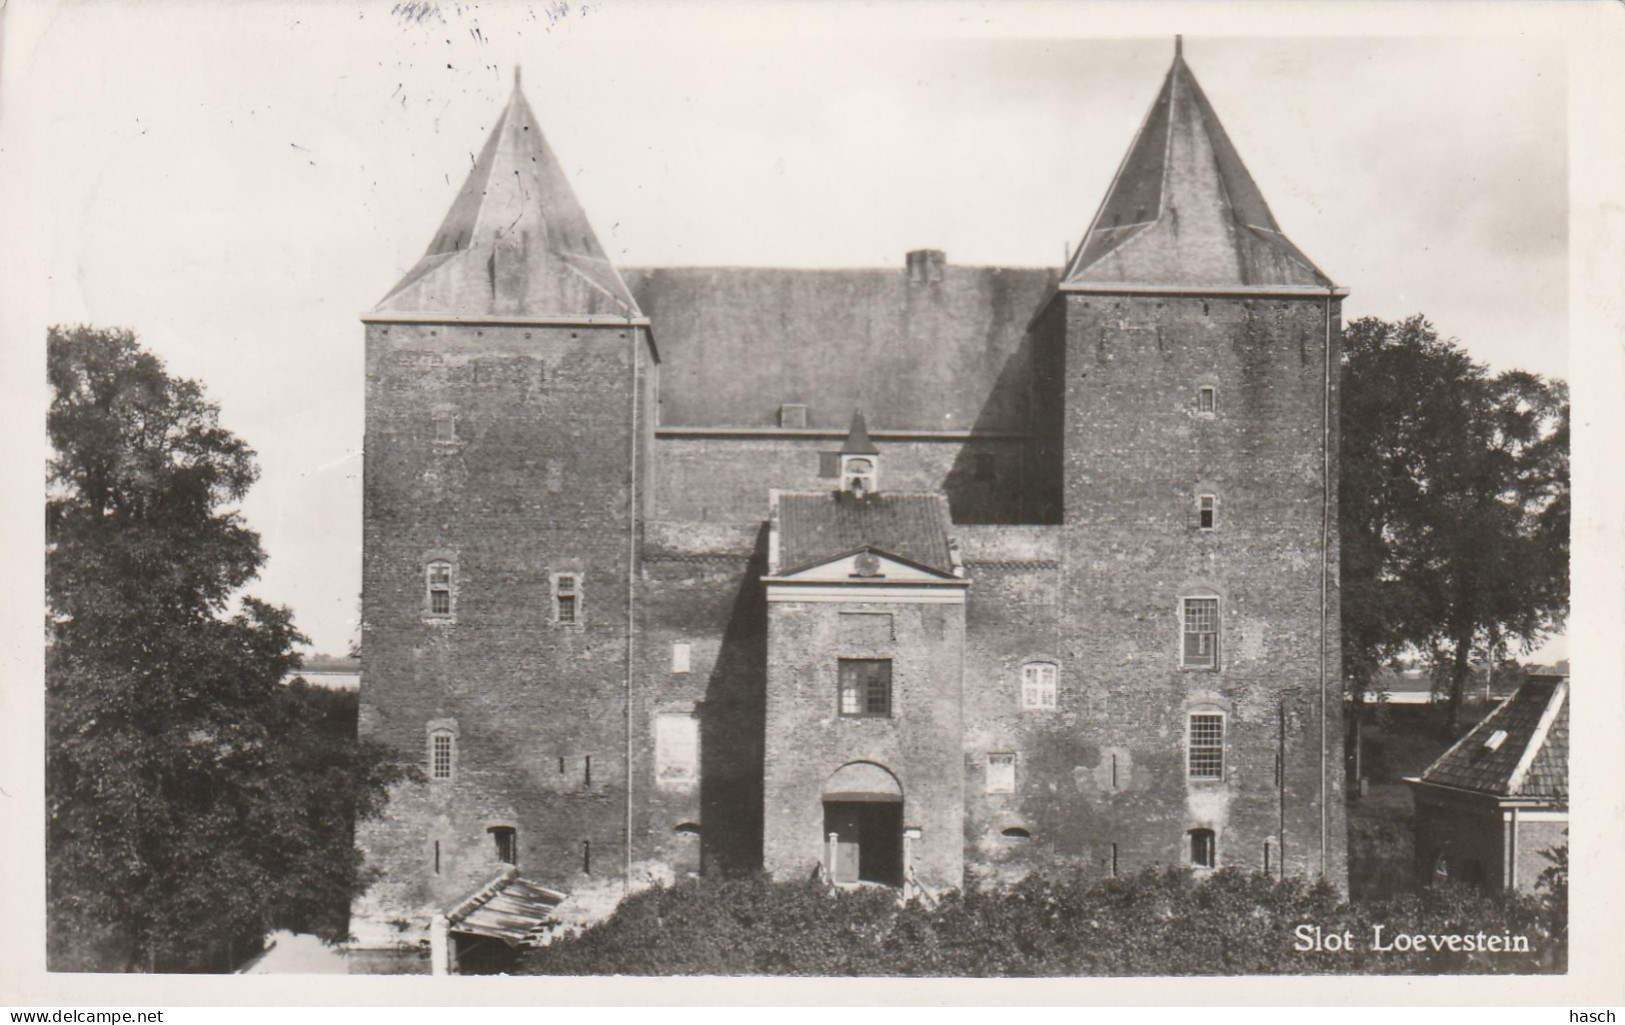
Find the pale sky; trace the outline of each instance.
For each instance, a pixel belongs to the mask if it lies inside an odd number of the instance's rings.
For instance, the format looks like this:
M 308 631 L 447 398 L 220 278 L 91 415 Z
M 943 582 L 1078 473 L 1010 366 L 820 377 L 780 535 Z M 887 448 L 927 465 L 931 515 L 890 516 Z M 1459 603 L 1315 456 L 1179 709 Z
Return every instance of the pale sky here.
M 14 244 L 26 248 L 28 318 L 8 345 L 39 345 L 49 322 L 132 327 L 176 374 L 200 379 L 229 427 L 257 450 L 263 477 L 241 510 L 271 556 L 252 594 L 289 606 L 318 651 L 342 652 L 354 634 L 360 584 L 363 312 L 420 256 L 503 105 L 520 62 L 527 96 L 612 259 L 623 265 L 899 266 L 910 248 L 945 248 L 951 263 L 1055 267 L 1083 233 L 1169 66 L 1174 31 L 1184 31 L 1186 57 L 1289 238 L 1350 293 L 1345 316 L 1424 314 L 1489 365 L 1568 377 L 1570 68 L 1564 40 L 1478 27 L 1465 37 L 1435 21 L 1355 33 L 1289 15 L 1236 19 L 1218 5 L 1150 9 L 1072 5 L 607 5 L 559 1 L 525 5 L 451 4 L 392 11 L 392 3 L 12 3 L 8 15 L 0 157 L 23 187 L 12 193 Z

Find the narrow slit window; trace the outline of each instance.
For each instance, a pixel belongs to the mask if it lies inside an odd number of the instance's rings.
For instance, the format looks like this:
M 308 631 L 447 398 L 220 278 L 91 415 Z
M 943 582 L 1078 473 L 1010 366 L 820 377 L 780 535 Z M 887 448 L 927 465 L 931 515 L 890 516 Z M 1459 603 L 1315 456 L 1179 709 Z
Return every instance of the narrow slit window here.
M 1182 665 L 1187 668 L 1217 668 L 1219 653 L 1219 603 L 1217 598 L 1185 598 L 1182 604 L 1183 632 Z
M 1216 496 L 1209 494 L 1198 495 L 1198 507 L 1199 527 L 1203 530 L 1213 530 L 1216 525 Z
M 1212 713 L 1197 713 L 1189 716 L 1188 753 L 1188 775 L 1192 780 L 1220 780 L 1224 778 L 1224 719 L 1222 714 Z
M 430 616 L 449 617 L 453 611 L 453 568 L 451 562 L 440 560 L 427 563 L 425 574 L 426 598 L 426 610 Z

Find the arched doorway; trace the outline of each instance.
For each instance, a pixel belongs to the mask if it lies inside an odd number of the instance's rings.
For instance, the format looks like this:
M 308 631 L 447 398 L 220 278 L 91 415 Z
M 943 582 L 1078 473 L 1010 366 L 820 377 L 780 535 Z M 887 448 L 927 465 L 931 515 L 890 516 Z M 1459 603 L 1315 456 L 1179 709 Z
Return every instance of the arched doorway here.
M 823 859 L 832 879 L 838 883 L 872 882 L 901 887 L 904 877 L 903 822 L 903 793 L 900 783 L 891 772 L 872 762 L 852 762 L 839 768 L 826 782 L 823 792 L 825 850 Z

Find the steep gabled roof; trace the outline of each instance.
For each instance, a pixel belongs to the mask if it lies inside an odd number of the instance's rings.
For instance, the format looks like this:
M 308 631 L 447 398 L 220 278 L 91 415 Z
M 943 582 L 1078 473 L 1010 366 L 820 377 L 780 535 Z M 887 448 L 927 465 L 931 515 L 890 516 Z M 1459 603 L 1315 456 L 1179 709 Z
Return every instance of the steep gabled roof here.
M 809 427 L 844 431 L 856 406 L 876 418 L 875 430 L 957 430 L 1026 431 L 1030 425 L 1030 362 L 1025 327 L 1055 281 L 1055 269 L 944 266 L 938 284 L 912 283 L 900 259 L 894 268 L 828 270 L 720 267 L 626 268 L 623 272 L 639 306 L 658 331 L 662 362 L 660 415 L 662 426 L 717 427 L 777 426 L 781 404 L 806 404 Z
M 780 572 L 789 572 L 868 547 L 950 576 L 955 570 L 948 530 L 949 518 L 946 499 L 937 493 L 882 492 L 858 498 L 850 494 L 826 492 L 779 492 L 775 509 Z
M 1330 287 L 1331 283 L 1282 233 L 1264 199 L 1176 45 L 1175 58 L 1160 91 L 1086 235 L 1063 275 L 1063 285 L 1234 287 Z
M 1424 771 L 1419 781 L 1504 798 L 1534 798 L 1567 809 L 1568 789 L 1568 682 L 1562 679 L 1540 678 L 1528 681 Z
M 516 74 L 515 89 L 424 256 L 379 304 L 376 312 L 580 317 L 593 315 L 640 316 L 635 300 L 607 257 L 521 91 Z

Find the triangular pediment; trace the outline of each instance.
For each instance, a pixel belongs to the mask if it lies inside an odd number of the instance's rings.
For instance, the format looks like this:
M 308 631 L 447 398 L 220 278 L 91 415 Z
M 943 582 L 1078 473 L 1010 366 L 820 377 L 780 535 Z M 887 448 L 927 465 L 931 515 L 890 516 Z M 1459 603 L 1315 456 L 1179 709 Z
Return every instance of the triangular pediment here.
M 961 579 L 915 563 L 871 546 L 838 555 L 807 565 L 781 572 L 776 580 L 816 583 L 847 583 L 857 585 L 955 581 Z

